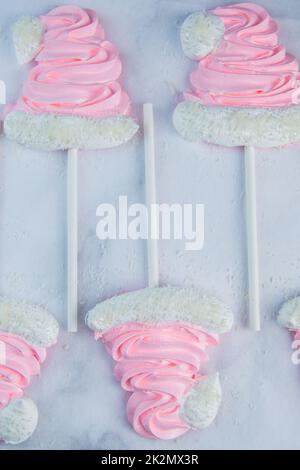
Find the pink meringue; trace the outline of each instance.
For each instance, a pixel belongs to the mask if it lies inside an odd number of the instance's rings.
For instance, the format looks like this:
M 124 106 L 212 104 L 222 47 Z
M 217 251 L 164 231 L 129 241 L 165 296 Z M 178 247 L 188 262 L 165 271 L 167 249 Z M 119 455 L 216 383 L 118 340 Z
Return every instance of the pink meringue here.
M 130 101 L 119 80 L 122 70 L 122 64 L 117 50 L 113 44 L 105 39 L 105 34 L 95 11 L 72 5 L 66 5 L 54 9 L 39 18 L 21 18 L 16 24 L 14 30 L 14 40 L 17 57 L 23 62 L 34 60 L 34 66 L 30 71 L 23 88 L 22 93 L 16 104 L 7 106 L 4 124 L 4 131 L 9 138 L 23 145 L 44 150 L 89 149 L 97 149 L 108 148 L 124 144 L 134 136 L 138 129 L 138 125 L 130 115 Z
M 239 3 L 213 9 L 209 13 L 217 16 L 224 24 L 225 32 L 219 46 L 211 53 L 200 60 L 198 69 L 190 75 L 192 91 L 185 94 L 186 100 L 197 100 L 202 104 L 208 106 L 231 106 L 281 108 L 300 103 L 300 79 L 298 62 L 292 54 L 287 53 L 285 49 L 279 42 L 277 25 L 266 10 L 262 7 L 253 3 Z
M 13 399 L 22 397 L 24 393 L 24 389 L 30 384 L 31 377 L 40 374 L 40 365 L 46 358 L 46 348 L 40 347 L 35 347 L 29 344 L 23 337 L 13 334 L 0 331 L 0 339 L 1 355 L 4 359 L 3 363 L 0 362 L 0 410 L 7 406 Z
M 100 117 L 129 114 L 130 108 L 129 98 L 122 88 L 118 80 L 121 74 L 122 68 L 117 49 L 105 38 L 104 31 L 94 11 L 70 5 L 56 8 L 40 18 L 45 30 L 39 53 L 34 57 L 37 64 L 30 72 L 23 89 L 22 95 L 13 110 L 35 113 L 53 113 L 61 115 L 76 115 L 90 117 Z
M 137 433 L 146 438 L 172 439 L 181 436 L 192 427 L 181 417 L 181 407 L 184 399 L 193 386 L 204 376 L 200 370 L 202 366 L 208 359 L 205 349 L 210 346 L 216 346 L 219 342 L 219 335 L 209 333 L 199 327 L 176 322 L 167 324 L 155 325 L 139 322 L 128 322 L 116 327 L 112 328 L 102 333 L 96 332 L 96 338 L 101 337 L 108 352 L 116 362 L 115 371 L 115 376 L 125 390 L 131 393 L 127 406 L 127 413 L 128 419 Z

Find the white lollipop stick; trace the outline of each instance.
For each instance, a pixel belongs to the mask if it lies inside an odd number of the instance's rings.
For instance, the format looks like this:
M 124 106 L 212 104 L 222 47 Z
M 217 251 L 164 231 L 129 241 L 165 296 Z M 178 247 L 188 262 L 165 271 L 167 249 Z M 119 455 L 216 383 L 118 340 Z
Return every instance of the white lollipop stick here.
M 255 147 L 249 146 L 244 148 L 245 160 L 245 185 L 246 207 L 247 235 L 248 268 L 248 284 L 249 306 L 249 322 L 250 328 L 256 331 L 260 331 L 260 307 L 259 284 L 258 248 L 257 229 L 257 202 L 256 189 L 255 166 Z
M 67 309 L 68 321 L 68 332 L 77 332 L 78 312 L 78 287 L 77 283 L 78 269 L 77 261 L 78 245 L 78 163 L 78 149 L 70 149 L 68 152 L 68 159 L 67 210 L 68 238 L 68 297 L 67 301 L 68 305 Z
M 156 193 L 156 183 L 155 160 L 154 127 L 153 105 L 150 102 L 143 105 L 144 127 L 144 142 L 145 164 L 145 177 L 146 197 L 146 201 L 148 212 L 148 241 L 147 245 L 148 253 L 148 283 L 149 287 L 159 287 L 159 274 L 158 251 L 158 246 L 157 241 L 158 233 L 157 229 L 158 225 L 157 215 L 155 209 L 157 200 Z

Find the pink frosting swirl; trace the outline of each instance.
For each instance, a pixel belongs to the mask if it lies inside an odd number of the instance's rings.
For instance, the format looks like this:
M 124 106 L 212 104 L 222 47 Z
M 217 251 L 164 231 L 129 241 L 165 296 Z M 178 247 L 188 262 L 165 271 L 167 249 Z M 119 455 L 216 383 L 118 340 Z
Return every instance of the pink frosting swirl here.
M 193 72 L 190 78 L 193 89 L 191 93 L 186 93 L 186 100 L 198 100 L 205 105 L 260 107 L 286 107 L 292 104 L 298 104 L 300 100 L 300 79 L 298 63 L 293 55 L 286 53 L 285 49 L 278 41 L 278 29 L 276 24 L 265 9 L 257 4 L 249 3 L 242 3 L 215 8 L 211 13 L 217 16 L 223 21 L 225 28 L 225 34 L 218 48 L 200 61 L 197 71 Z
M 298 345 L 297 343 L 297 347 L 296 349 L 300 350 L 300 330 L 298 329 L 291 329 L 289 330 L 294 337 L 293 341 L 299 343 Z
M 209 346 L 216 346 L 220 340 L 217 335 L 207 333 L 198 327 L 177 323 L 155 325 L 133 322 L 128 322 L 118 327 L 110 329 L 102 334 L 97 333 L 96 338 L 102 337 L 107 350 L 117 363 L 115 367 L 115 375 L 125 391 L 132 392 L 127 404 L 127 413 L 128 419 L 137 433 L 146 438 L 173 439 L 185 433 L 191 428 L 182 418 L 180 414 L 181 403 L 183 398 L 197 381 L 201 378 L 200 367 L 208 358 L 204 350 Z
M 11 400 L 23 396 L 23 390 L 29 385 L 31 376 L 38 375 L 40 372 L 40 364 L 46 359 L 46 348 L 34 347 L 27 342 L 24 338 L 13 334 L 0 331 L 0 390 L 0 410 L 8 405 Z
M 27 80 L 24 86 L 22 95 L 14 109 L 20 111 L 25 111 L 37 114 L 44 113 L 52 113 L 62 115 L 77 115 L 89 117 L 104 117 L 116 115 L 127 115 L 130 111 L 130 100 L 118 81 L 122 70 L 121 62 L 116 49 L 111 43 L 105 40 L 104 30 L 100 24 L 96 14 L 93 10 L 85 9 L 75 6 L 63 6 L 54 9 L 41 18 L 45 31 L 41 48 L 35 59 L 37 64 L 30 72 Z

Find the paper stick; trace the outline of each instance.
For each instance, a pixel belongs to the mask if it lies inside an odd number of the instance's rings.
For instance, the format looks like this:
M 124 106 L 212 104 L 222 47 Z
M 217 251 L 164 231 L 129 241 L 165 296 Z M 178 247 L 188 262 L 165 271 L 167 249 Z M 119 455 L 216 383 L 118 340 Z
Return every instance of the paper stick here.
M 156 182 L 155 159 L 154 126 L 154 121 L 153 106 L 150 102 L 143 105 L 144 125 L 144 141 L 145 163 L 145 177 L 146 197 L 146 201 L 148 212 L 148 242 L 147 246 L 148 252 L 148 283 L 149 287 L 159 287 L 159 274 L 158 251 L 158 224 L 157 215 L 155 209 L 157 201 L 156 192 Z
M 249 322 L 250 328 L 256 331 L 260 331 L 260 308 L 259 285 L 258 245 L 257 230 L 257 203 L 256 188 L 255 165 L 255 148 L 250 146 L 244 148 L 245 162 L 245 182 L 246 204 L 247 239 L 248 265 L 248 273 L 249 317 Z
M 78 288 L 77 284 L 78 272 L 77 258 L 78 248 L 78 187 L 78 149 L 70 149 L 68 152 L 68 180 L 67 207 L 68 241 L 68 300 L 68 332 L 77 332 L 78 314 Z

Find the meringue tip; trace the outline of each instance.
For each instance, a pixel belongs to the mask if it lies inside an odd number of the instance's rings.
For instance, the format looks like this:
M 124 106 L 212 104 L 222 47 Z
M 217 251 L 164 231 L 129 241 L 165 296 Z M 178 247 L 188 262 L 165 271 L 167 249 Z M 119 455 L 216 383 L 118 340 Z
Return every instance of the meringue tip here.
M 0 441 L 7 443 L 5 444 L 17 445 L 29 439 L 36 429 L 38 422 L 38 409 L 34 402 L 26 397 L 24 398 L 16 399 L 11 401 L 8 406 L 0 410 Z
M 193 429 L 204 429 L 210 426 L 215 419 L 219 410 L 222 398 L 222 392 L 218 373 L 201 378 L 197 384 L 192 388 L 185 398 L 181 410 L 181 415 L 185 422 Z
M 300 328 L 300 296 L 289 300 L 283 304 L 283 305 L 280 309 L 277 317 L 277 321 L 280 326 L 285 328 L 292 329 L 296 329 Z
M 225 32 L 225 27 L 223 21 L 217 16 L 207 12 L 197 12 L 188 16 L 182 25 L 180 32 L 181 45 L 185 55 L 193 60 L 199 60 L 209 54 L 217 48 Z
M 40 48 L 44 32 L 44 28 L 42 22 L 38 17 L 28 16 L 23 16 L 14 23 L 12 32 L 13 34 L 13 41 L 16 55 L 18 63 L 22 65 L 28 63 L 34 59 Z

